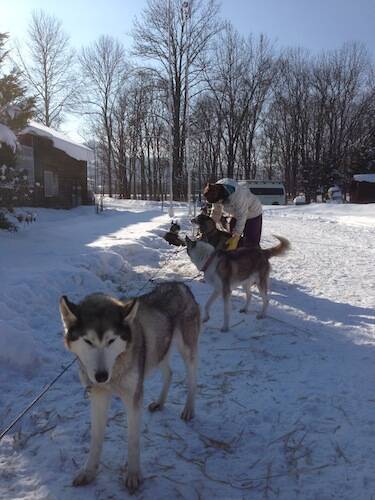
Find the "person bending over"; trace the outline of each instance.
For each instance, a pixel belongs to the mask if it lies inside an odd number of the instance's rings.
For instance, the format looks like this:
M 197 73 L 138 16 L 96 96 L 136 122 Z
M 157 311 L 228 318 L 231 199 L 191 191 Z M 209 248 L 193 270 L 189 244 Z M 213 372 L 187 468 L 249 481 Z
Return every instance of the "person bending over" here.
M 235 180 L 228 178 L 224 178 L 213 184 L 207 184 L 203 192 L 207 202 L 213 204 L 213 207 L 210 215 L 217 224 L 219 222 L 223 211 L 231 216 L 230 231 L 232 235 L 227 244 L 227 249 L 230 250 L 237 248 L 241 236 L 243 233 L 243 238 L 240 246 L 248 247 L 259 246 L 262 228 L 262 205 L 259 199 L 251 192 L 249 188 L 243 185 L 239 185 Z

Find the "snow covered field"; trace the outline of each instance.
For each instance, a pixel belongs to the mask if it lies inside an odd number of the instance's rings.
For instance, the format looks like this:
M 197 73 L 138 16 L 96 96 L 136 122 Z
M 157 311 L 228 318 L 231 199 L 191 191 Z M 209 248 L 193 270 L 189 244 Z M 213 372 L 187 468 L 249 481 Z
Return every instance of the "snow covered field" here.
M 293 248 L 285 257 L 272 259 L 271 302 L 267 319 L 256 321 L 254 312 L 261 306 L 256 292 L 249 316 L 238 313 L 244 297 L 239 289 L 233 299 L 232 330 L 226 334 L 221 333 L 222 303 L 214 305 L 212 318 L 203 328 L 200 345 L 200 363 L 196 418 L 187 424 L 178 419 L 186 395 L 183 367 L 177 356 L 173 358 L 174 376 L 166 408 L 161 414 L 144 412 L 141 459 L 145 481 L 136 498 L 158 500 L 169 498 L 202 499 L 369 499 L 375 496 L 375 268 L 375 205 L 310 205 L 266 208 L 262 246 L 275 244 L 272 233 L 289 237 Z M 67 211 L 38 209 L 38 222 L 16 233 L 0 232 L 0 424 L 1 430 L 73 357 L 64 349 L 57 300 L 64 293 L 77 302 L 93 291 L 135 296 L 149 278 L 186 280 L 197 274 L 184 251 L 179 253 L 160 237 L 169 226 L 169 219 L 157 203 L 106 201 L 106 210 L 97 216 L 91 206 Z M 71 479 L 84 460 L 89 441 L 89 408 L 74 365 L 0 444 L 0 499 L 118 499 L 127 497 L 121 478 L 126 455 L 125 415 L 120 400 L 113 401 L 99 475 L 92 485 L 78 489 L 71 487 Z M 204 305 L 210 289 L 200 279 L 189 282 L 197 301 Z M 158 374 L 146 382 L 145 405 L 159 391 L 160 380 Z M 176 209 L 184 233 L 192 232 L 184 205 Z

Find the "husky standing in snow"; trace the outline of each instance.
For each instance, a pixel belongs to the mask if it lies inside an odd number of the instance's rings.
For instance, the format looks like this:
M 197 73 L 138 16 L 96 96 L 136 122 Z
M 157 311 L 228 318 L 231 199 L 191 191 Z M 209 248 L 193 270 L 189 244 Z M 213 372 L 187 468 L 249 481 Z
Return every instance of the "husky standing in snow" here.
M 140 438 L 141 412 L 143 404 L 143 385 L 145 376 L 156 367 L 160 367 L 163 375 L 163 386 L 158 399 L 149 405 L 149 411 L 161 410 L 164 406 L 171 380 L 172 373 L 168 361 L 172 341 L 175 341 L 186 366 L 188 391 L 187 401 L 181 415 L 182 419 L 188 421 L 194 416 L 194 404 L 196 385 L 197 355 L 197 346 L 200 329 L 200 310 L 189 288 L 180 282 L 160 283 L 151 293 L 126 301 L 121 301 L 103 294 L 90 295 L 77 305 L 70 302 L 65 295 L 60 300 L 60 310 L 64 328 L 64 335 L 67 348 L 77 356 L 80 364 L 80 376 L 82 384 L 89 388 L 91 403 L 91 441 L 89 454 L 85 465 L 73 481 L 74 486 L 86 485 L 96 477 L 103 442 L 108 410 L 112 393 L 119 396 L 127 407 L 128 429 L 128 467 L 126 485 L 130 492 L 135 492 L 142 480 L 140 465 Z
M 247 313 L 251 297 L 251 286 L 256 283 L 263 301 L 262 311 L 257 315 L 257 319 L 265 317 L 268 304 L 268 285 L 270 270 L 269 258 L 283 254 L 290 248 L 290 243 L 286 238 L 275 236 L 280 242 L 277 246 L 267 249 L 262 249 L 258 247 L 242 248 L 235 250 L 227 251 L 215 250 L 213 246 L 205 242 L 197 240 L 193 241 L 186 236 L 187 252 L 190 258 L 199 271 L 204 272 L 205 279 L 214 289 L 206 304 L 203 322 L 208 321 L 210 308 L 215 300 L 222 295 L 224 302 L 224 321 L 221 331 L 229 331 L 229 321 L 230 299 L 232 290 L 241 284 L 246 294 L 246 303 L 240 312 Z
M 170 245 L 179 246 L 185 246 L 185 241 L 180 238 L 179 233 L 179 232 L 181 228 L 177 221 L 175 223 L 172 219 L 171 225 L 169 230 L 163 237 Z

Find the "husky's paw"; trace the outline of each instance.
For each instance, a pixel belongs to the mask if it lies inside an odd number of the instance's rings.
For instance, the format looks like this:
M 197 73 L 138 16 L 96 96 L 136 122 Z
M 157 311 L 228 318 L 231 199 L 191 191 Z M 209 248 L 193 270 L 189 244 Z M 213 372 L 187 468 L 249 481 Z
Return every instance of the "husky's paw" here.
M 190 421 L 194 416 L 194 409 L 188 406 L 185 406 L 180 416 L 182 420 L 186 421 Z
M 263 319 L 265 318 L 265 314 L 261 313 L 259 313 L 256 315 L 256 319 L 258 320 Z
M 143 480 L 142 474 L 139 472 L 133 472 L 131 473 L 129 472 L 126 477 L 125 481 L 125 485 L 128 490 L 130 494 L 132 494 L 138 489 L 141 484 Z
M 157 402 L 151 402 L 148 407 L 148 410 L 151 412 L 161 411 L 163 409 L 163 405 L 161 403 Z
M 72 484 L 76 487 L 80 486 L 84 486 L 90 483 L 95 479 L 96 475 L 96 470 L 90 470 L 82 469 L 73 480 Z

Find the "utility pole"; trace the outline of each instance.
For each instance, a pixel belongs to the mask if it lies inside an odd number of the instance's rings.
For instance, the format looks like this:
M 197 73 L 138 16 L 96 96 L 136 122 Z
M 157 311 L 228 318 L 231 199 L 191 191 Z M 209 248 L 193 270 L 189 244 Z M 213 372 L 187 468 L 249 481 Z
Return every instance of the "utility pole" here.
M 186 41 L 186 51 L 185 74 L 185 101 L 186 105 L 185 114 L 185 163 L 187 170 L 188 177 L 187 182 L 188 215 L 191 216 L 192 212 L 191 200 L 192 196 L 191 190 L 192 178 L 192 168 L 190 156 L 189 117 L 190 110 L 189 103 L 189 75 L 190 55 L 191 33 L 191 1 L 184 1 L 181 6 L 182 12 L 182 16 L 184 20 L 186 33 L 185 37 Z
M 168 5 L 168 56 L 169 78 L 168 100 L 169 114 L 170 119 L 169 136 L 169 184 L 170 202 L 168 214 L 172 218 L 174 217 L 173 196 L 173 81 L 172 66 L 171 43 L 171 0 L 169 0 Z

